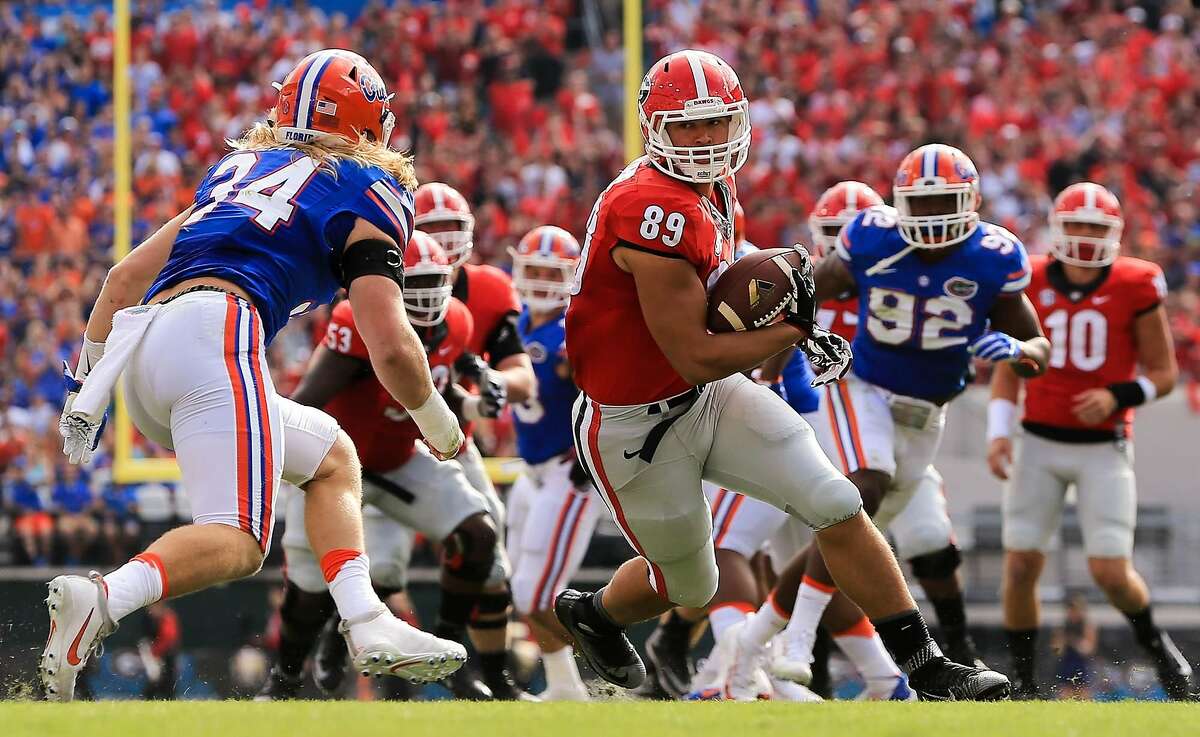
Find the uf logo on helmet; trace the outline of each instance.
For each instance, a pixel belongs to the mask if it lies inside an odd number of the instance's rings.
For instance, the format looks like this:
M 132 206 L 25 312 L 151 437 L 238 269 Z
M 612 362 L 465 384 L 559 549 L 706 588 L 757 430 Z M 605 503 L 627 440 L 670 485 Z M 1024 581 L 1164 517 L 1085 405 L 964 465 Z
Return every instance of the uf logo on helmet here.
M 382 80 L 377 75 L 364 73 L 360 75 L 360 87 L 365 97 L 368 102 L 373 102 L 387 98 L 386 90 Z
M 910 178 L 910 174 L 907 167 L 902 167 L 897 172 L 895 179 L 895 186 L 906 186 L 909 182 Z
M 970 181 L 977 178 L 977 174 L 970 161 L 964 161 L 963 157 L 955 156 L 954 161 L 955 171 L 959 178 L 966 181 Z

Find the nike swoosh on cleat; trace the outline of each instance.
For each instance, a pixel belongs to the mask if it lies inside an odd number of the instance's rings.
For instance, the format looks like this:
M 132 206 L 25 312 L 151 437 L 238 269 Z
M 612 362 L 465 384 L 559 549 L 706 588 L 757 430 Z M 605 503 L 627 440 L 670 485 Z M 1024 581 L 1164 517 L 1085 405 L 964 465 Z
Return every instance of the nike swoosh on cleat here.
M 401 668 L 413 665 L 424 663 L 425 657 L 416 656 L 407 660 L 396 663 L 389 668 L 389 672 L 394 673 Z
M 78 654 L 77 650 L 84 633 L 86 630 L 95 611 L 94 607 L 89 613 L 83 624 L 74 639 L 67 653 L 67 661 L 70 665 L 75 666 L 80 664 L 81 660 Z

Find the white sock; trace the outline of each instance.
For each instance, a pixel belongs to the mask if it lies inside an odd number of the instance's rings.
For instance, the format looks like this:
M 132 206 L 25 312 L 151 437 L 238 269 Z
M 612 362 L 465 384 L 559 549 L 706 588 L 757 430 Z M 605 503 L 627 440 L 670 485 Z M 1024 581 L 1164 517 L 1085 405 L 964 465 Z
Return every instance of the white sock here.
M 725 603 L 711 609 L 708 615 L 713 637 L 716 643 L 722 642 L 729 629 L 742 622 L 747 620 L 747 605 L 739 603 Z
M 322 559 L 322 567 L 329 590 L 342 619 L 351 620 L 377 608 L 382 604 L 371 584 L 368 559 L 365 553 L 341 549 L 328 552 Z
M 743 634 L 747 641 L 763 647 L 788 624 L 788 617 L 780 608 L 772 594 L 757 611 L 749 616 Z
M 565 646 L 554 652 L 543 652 L 542 656 L 546 677 L 548 689 L 565 690 L 581 690 L 586 691 L 586 687 L 583 683 L 574 660 L 573 649 L 569 646 Z
M 833 635 L 835 642 L 867 682 L 882 681 L 893 682 L 901 673 L 868 619 L 864 617 L 860 622 L 850 629 Z
M 816 632 L 824 611 L 831 600 L 836 589 L 820 584 L 805 576 L 799 588 L 796 602 L 793 611 L 792 616 L 785 629 L 788 633 L 806 633 L 810 635 Z
M 107 588 L 109 613 L 114 621 L 118 621 L 133 612 L 163 598 L 166 587 L 164 572 L 161 568 L 161 561 L 156 555 L 143 553 L 114 571 L 103 577 Z

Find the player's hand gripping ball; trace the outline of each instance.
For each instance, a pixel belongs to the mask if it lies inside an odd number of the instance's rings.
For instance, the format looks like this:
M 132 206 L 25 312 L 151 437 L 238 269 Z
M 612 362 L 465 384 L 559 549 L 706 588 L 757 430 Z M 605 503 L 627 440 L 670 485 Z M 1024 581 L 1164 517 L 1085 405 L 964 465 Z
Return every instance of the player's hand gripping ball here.
M 750 253 L 733 263 L 717 280 L 710 290 L 708 303 L 707 328 L 714 333 L 753 330 L 775 322 L 781 316 L 800 327 L 811 330 L 815 315 L 814 287 L 812 277 L 812 266 L 807 253 L 801 247 L 765 249 Z

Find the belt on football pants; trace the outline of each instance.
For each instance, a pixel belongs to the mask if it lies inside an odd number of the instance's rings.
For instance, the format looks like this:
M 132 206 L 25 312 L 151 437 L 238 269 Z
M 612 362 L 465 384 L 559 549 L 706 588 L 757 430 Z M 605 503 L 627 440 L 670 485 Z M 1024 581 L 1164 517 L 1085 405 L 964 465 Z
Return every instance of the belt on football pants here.
M 227 289 L 212 285 L 201 284 L 187 288 L 159 303 L 165 305 L 185 295 L 197 292 L 214 292 L 233 295 L 232 296 L 244 301 L 242 297 Z
M 408 504 L 413 504 L 416 500 L 415 494 L 378 473 L 363 469 L 362 476 L 364 480 L 380 488 L 386 493 L 395 497 Z
M 649 431 L 642 447 L 637 454 L 639 458 L 647 463 L 651 463 L 658 447 L 664 438 L 666 433 L 675 422 L 687 412 L 685 411 L 674 414 L 656 423 Z M 647 415 L 660 415 L 682 407 L 689 409 L 699 397 L 705 385 L 697 385 L 684 393 L 650 405 L 647 409 Z

